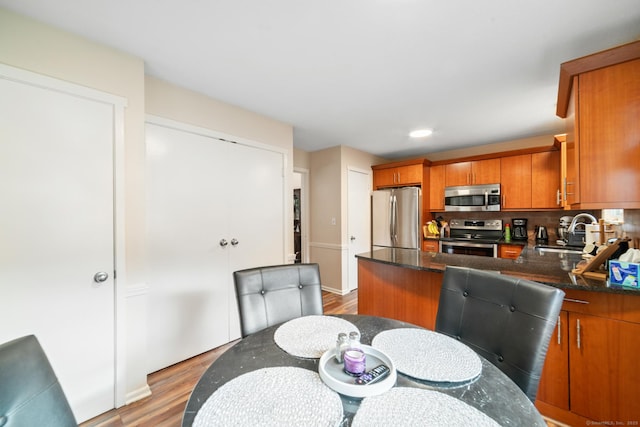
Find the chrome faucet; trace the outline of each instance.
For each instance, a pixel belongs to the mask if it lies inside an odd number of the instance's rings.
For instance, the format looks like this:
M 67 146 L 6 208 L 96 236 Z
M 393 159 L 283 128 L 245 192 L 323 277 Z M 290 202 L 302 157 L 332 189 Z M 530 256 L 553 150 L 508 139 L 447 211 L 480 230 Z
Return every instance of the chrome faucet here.
M 582 218 L 586 218 L 590 219 L 592 224 L 597 224 L 598 222 L 596 218 L 592 215 L 587 213 L 582 213 L 577 215 L 573 218 L 573 219 L 567 231 L 569 233 L 573 233 L 575 230 L 575 228 L 578 223 L 577 221 Z

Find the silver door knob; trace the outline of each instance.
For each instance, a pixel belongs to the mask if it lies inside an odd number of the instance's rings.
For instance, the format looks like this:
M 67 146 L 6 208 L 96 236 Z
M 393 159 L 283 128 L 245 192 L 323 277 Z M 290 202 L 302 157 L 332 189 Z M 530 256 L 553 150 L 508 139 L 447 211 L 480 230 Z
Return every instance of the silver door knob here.
M 226 239 L 221 239 L 219 243 L 220 245 L 220 246 L 224 247 L 228 245 L 228 241 L 227 243 Z
M 355 241 L 356 239 L 356 237 L 355 236 L 351 236 L 350 239 L 351 241 Z
M 97 272 L 94 276 L 93 278 L 96 283 L 100 283 L 105 282 L 108 278 L 109 277 L 108 273 L 104 272 Z
M 239 241 L 235 238 L 234 237 L 231 241 L 232 246 L 234 246 L 238 245 Z

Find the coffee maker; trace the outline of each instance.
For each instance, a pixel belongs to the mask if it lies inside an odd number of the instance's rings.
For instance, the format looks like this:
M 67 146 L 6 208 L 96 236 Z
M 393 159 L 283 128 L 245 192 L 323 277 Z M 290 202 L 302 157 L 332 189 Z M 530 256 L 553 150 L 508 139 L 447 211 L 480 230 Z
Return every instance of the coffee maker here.
M 512 240 L 528 240 L 527 225 L 527 219 L 521 218 L 513 218 L 512 221 L 513 228 L 512 231 Z

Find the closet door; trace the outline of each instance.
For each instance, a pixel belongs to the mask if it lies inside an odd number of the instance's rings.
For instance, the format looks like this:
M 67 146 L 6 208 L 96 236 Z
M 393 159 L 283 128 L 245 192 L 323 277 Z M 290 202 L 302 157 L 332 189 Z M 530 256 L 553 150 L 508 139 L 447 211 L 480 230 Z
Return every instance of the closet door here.
M 229 181 L 223 178 L 227 163 L 228 143 L 192 133 L 147 123 L 146 130 L 147 173 L 147 246 L 149 279 L 149 372 L 155 371 L 228 342 L 228 291 L 226 273 L 228 266 L 228 248 L 219 244 L 223 238 L 230 240 L 226 232 L 228 228 L 228 210 L 227 189 Z
M 284 179 L 283 175 L 284 165 L 282 153 L 233 143 L 229 154 L 230 176 L 233 182 L 229 194 L 229 205 L 231 209 L 229 235 L 239 243 L 230 246 L 230 273 L 227 278 L 229 285 L 230 340 L 240 338 L 239 315 L 232 276 L 232 272 L 246 268 L 280 264 L 284 264 L 284 222 L 285 218 Z
M 173 123 L 169 125 L 147 123 L 147 227 L 149 282 L 149 350 L 151 372 L 209 350 L 239 337 L 239 324 L 232 274 L 235 270 L 259 265 L 283 263 L 284 257 L 284 217 L 283 154 L 268 150 L 221 140 L 202 130 Z
M 76 417 L 80 422 L 113 408 L 115 392 L 114 197 L 114 104 L 87 98 L 83 87 L 36 78 L 37 84 L 0 78 L 0 195 L 0 292 L 2 303 L 0 311 L 0 342 L 31 334 L 36 335 L 51 362 Z M 97 272 L 104 272 L 103 278 L 93 280 Z

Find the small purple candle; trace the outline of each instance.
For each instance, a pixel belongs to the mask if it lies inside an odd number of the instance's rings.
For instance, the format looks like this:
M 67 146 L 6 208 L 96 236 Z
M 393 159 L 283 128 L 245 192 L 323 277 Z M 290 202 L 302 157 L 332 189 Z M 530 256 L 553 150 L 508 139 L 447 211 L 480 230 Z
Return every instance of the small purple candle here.
M 345 351 L 344 356 L 344 371 L 348 374 L 354 376 L 360 376 L 365 372 L 366 368 L 366 358 L 365 353 L 360 349 L 356 349 L 352 348 Z

